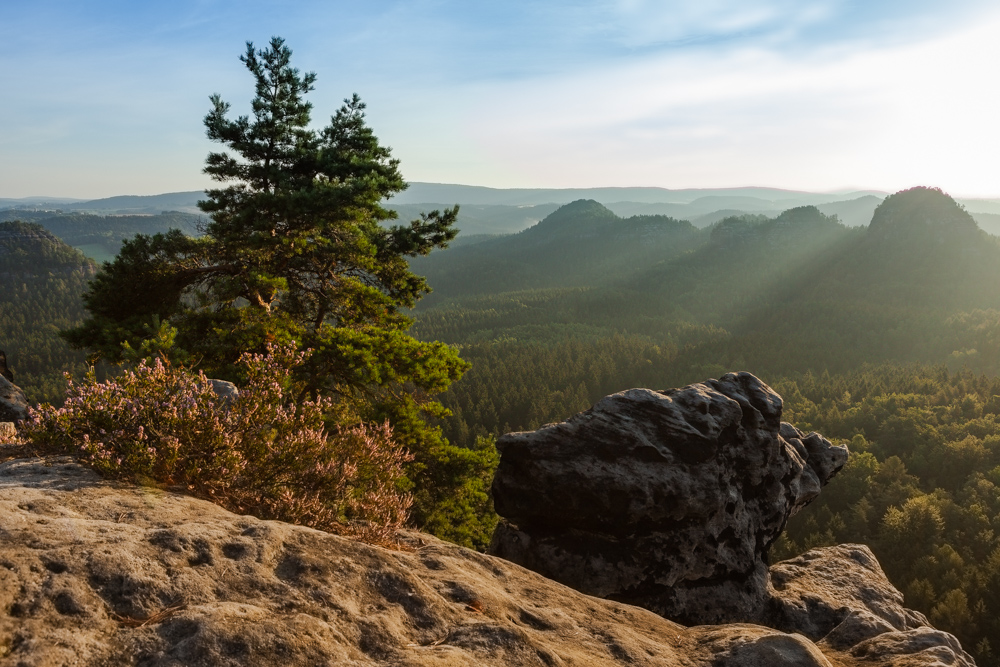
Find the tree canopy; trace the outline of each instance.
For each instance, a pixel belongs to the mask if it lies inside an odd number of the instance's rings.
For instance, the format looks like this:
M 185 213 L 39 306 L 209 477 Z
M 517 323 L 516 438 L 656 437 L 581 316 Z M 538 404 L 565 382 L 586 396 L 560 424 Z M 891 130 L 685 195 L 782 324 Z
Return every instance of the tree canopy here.
M 454 237 L 458 207 L 427 213 L 406 225 L 390 224 L 397 214 L 382 203 L 406 187 L 398 163 L 365 122 L 365 104 L 354 94 L 320 130 L 310 127 L 312 106 L 304 97 L 312 90 L 317 76 L 291 67 L 291 51 L 280 38 L 272 38 L 265 50 L 248 43 L 241 59 L 256 84 L 250 115 L 230 118 L 230 105 L 215 94 L 205 121 L 208 137 L 224 148 L 208 155 L 205 172 L 221 185 L 198 204 L 211 218 L 197 239 L 175 230 L 154 236 L 138 235 L 124 243 L 115 261 L 105 264 L 83 297 L 89 316 L 82 325 L 64 333 L 71 345 L 92 351 L 92 357 L 117 362 L 138 356 L 164 355 L 173 361 L 194 365 L 215 377 L 240 381 L 237 359 L 245 352 L 263 352 L 268 343 L 294 342 L 313 351 L 297 376 L 302 395 L 336 395 L 341 420 L 392 420 L 397 437 L 417 454 L 411 478 L 432 469 L 447 444 L 423 418 L 446 413 L 431 397 L 459 378 L 468 366 L 453 348 L 437 342 L 418 341 L 406 333 L 412 321 L 400 310 L 411 307 L 430 289 L 426 281 L 409 270 L 407 259 L 447 245 Z M 437 500 L 421 496 L 418 482 L 417 520 L 428 520 Z

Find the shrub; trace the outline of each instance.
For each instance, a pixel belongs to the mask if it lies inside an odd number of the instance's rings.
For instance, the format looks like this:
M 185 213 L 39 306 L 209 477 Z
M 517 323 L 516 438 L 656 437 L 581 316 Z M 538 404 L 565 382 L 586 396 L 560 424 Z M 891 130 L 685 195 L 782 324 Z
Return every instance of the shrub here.
M 40 454 L 71 454 L 107 477 L 174 488 L 214 501 L 232 511 L 296 523 L 380 543 L 391 542 L 394 531 L 406 521 L 412 499 L 405 487 L 403 466 L 412 457 L 393 440 L 390 424 L 327 428 L 325 416 L 335 408 L 331 398 L 295 401 L 290 397 L 290 371 L 308 356 L 290 346 L 271 347 L 266 355 L 245 354 L 239 359 L 248 381 L 235 398 L 219 397 L 205 375 L 155 361 L 140 364 L 105 382 L 98 382 L 92 371 L 81 384 L 68 377 L 67 398 L 62 409 L 46 404 L 31 412 L 22 433 Z

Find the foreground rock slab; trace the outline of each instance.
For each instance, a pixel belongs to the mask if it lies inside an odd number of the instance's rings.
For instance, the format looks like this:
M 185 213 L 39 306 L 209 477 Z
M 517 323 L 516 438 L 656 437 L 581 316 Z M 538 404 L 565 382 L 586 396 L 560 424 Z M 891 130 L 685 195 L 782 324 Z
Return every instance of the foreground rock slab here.
M 892 629 L 870 638 L 864 650 L 842 649 L 804 635 L 753 625 L 683 627 L 641 608 L 587 596 L 509 562 L 414 533 L 400 534 L 409 550 L 388 550 L 302 527 L 235 515 L 205 501 L 152 489 L 102 482 L 89 470 L 67 460 L 19 459 L 0 464 L 0 667 L 97 666 L 141 665 L 145 667 L 295 665 L 615 665 L 709 667 L 931 664 L 951 649 L 952 665 L 969 665 L 951 636 L 926 627 L 903 634 Z M 810 576 L 812 558 L 788 575 L 789 607 Z
M 490 552 L 589 594 L 638 605 L 685 624 L 762 621 L 769 598 L 766 555 L 790 516 L 817 496 L 822 486 L 846 464 L 848 452 L 815 433 L 805 434 L 781 420 L 782 399 L 771 388 L 749 373 L 739 373 L 673 390 L 633 389 L 606 397 L 589 410 L 536 431 L 506 434 L 497 441 L 502 457 L 492 486 L 496 510 L 505 519 L 496 530 Z

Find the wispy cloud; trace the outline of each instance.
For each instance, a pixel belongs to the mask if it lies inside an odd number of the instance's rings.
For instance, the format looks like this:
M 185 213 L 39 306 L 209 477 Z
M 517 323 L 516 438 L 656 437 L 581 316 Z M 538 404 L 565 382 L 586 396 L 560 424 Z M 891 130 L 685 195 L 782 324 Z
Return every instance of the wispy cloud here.
M 493 185 L 626 185 L 706 186 L 756 183 L 791 187 L 834 188 L 849 184 L 888 188 L 926 181 L 967 193 L 997 193 L 996 176 L 987 157 L 1000 149 L 992 82 L 1000 17 L 988 2 L 966 0 L 945 5 L 925 0 L 862 3 L 846 0 L 703 0 L 612 0 L 481 3 L 435 0 L 309 1 L 286 3 L 262 0 L 180 0 L 169 3 L 35 1 L 0 6 L 6 37 L 0 44 L 0 88 L 8 93 L 0 111 L 0 197 L 46 193 L 79 196 L 156 192 L 205 186 L 200 170 L 209 147 L 201 125 L 209 93 L 220 92 L 238 111 L 246 108 L 252 88 L 237 58 L 248 38 L 262 45 L 273 33 L 287 37 L 300 69 L 317 71 L 316 120 L 322 123 L 346 95 L 358 91 L 369 103 L 370 119 L 380 137 L 395 148 L 408 178 Z
M 1000 15 L 978 25 L 926 40 L 864 49 L 833 43 L 805 54 L 750 46 L 711 52 L 691 50 L 664 52 L 564 76 L 547 76 L 500 85 L 484 85 L 473 92 L 480 103 L 468 116 L 465 132 L 481 153 L 480 164 L 495 167 L 483 181 L 501 180 L 510 185 L 546 184 L 551 186 L 648 184 L 675 187 L 756 184 L 819 189 L 861 184 L 889 189 L 921 183 L 937 184 L 968 195 L 998 192 L 994 155 L 1000 152 L 1000 128 L 991 115 L 1000 100 L 991 83 L 993 63 L 1000 61 L 1000 44 L 996 40 Z

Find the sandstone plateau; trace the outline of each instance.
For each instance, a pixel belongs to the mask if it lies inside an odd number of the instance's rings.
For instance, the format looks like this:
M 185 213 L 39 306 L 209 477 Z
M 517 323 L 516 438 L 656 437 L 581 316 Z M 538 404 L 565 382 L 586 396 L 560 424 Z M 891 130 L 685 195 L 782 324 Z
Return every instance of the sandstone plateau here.
M 825 547 L 767 567 L 767 549 L 791 513 L 807 503 L 842 464 L 847 451 L 780 423 L 780 397 L 751 375 L 739 374 L 669 392 L 634 390 L 606 398 L 589 412 L 532 434 L 513 434 L 505 439 L 496 502 L 508 517 L 493 545 L 514 544 L 539 567 L 561 558 L 574 589 L 497 556 L 481 554 L 414 532 L 399 533 L 400 549 L 390 550 L 290 524 L 236 515 L 203 500 L 151 488 L 109 482 L 70 459 L 13 458 L 0 452 L 0 667 L 139 665 L 593 665 L 734 666 L 974 665 L 953 636 L 930 627 L 923 616 L 907 609 L 866 546 Z M 622 600 L 637 591 L 634 601 L 689 620 L 715 615 L 727 621 L 684 625 Z M 541 479 L 567 504 L 538 508 Z M 511 465 L 524 475 L 524 492 L 516 487 Z M 601 481 L 617 483 L 600 495 Z

